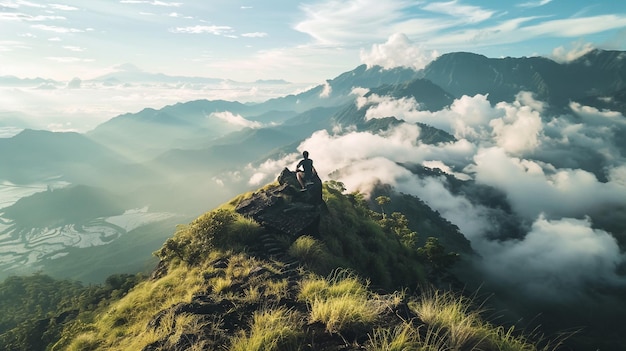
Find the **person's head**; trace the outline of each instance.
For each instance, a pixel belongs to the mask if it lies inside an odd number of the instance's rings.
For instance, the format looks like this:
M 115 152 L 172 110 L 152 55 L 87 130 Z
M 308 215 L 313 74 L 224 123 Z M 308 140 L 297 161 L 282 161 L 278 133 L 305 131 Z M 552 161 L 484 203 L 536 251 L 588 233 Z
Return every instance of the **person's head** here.
M 303 154 L 302 154 L 305 159 L 306 159 L 310 156 L 309 155 L 308 151 L 304 151 Z

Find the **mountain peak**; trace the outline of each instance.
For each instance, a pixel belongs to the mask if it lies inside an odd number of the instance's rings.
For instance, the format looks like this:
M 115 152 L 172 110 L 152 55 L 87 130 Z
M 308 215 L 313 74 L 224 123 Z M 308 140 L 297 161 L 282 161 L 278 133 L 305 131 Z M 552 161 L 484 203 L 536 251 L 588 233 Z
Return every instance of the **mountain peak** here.
M 117 71 L 128 72 L 144 72 L 140 68 L 133 64 L 129 63 L 123 63 L 125 64 L 121 64 L 114 67 Z

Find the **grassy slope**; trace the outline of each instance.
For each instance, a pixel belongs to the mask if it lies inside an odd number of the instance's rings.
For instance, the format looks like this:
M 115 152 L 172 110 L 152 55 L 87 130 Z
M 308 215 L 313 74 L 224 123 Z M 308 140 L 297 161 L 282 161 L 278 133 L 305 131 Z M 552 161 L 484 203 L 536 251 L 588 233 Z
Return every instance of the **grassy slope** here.
M 378 225 L 358 197 L 342 194 L 336 187 L 324 185 L 324 197 L 329 211 L 321 216 L 320 232 L 315 236 L 284 238 L 288 253 L 299 260 L 301 267 L 295 270 L 261 252 L 256 244 L 263 229 L 260 225 L 233 212 L 232 208 L 245 194 L 220 208 L 203 215 L 188 225 L 179 227 L 174 237 L 168 240 L 158 254 L 165 263 L 160 277 L 142 282 L 120 299 L 92 314 L 84 314 L 66 327 L 62 338 L 52 350 L 194 350 L 217 349 L 240 350 L 449 350 L 541 350 L 549 348 L 535 345 L 512 330 L 494 326 L 484 321 L 471 300 L 450 293 L 427 289 L 427 294 L 413 289 L 426 284 L 419 257 Z M 205 311 L 192 310 L 194 306 Z

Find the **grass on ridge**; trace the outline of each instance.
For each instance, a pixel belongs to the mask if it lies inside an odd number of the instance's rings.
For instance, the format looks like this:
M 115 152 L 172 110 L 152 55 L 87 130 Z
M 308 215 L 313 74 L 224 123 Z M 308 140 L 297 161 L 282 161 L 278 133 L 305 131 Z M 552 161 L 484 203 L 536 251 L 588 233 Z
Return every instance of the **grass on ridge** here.
M 438 291 L 432 290 L 423 293 L 416 299 L 408 304 L 410 308 L 427 327 L 426 338 L 429 343 L 433 343 L 450 350 L 471 350 L 526 351 L 550 351 L 557 350 L 563 340 L 548 342 L 544 340 L 532 341 L 526 336 L 516 332 L 514 327 L 506 328 L 499 326 L 495 326 L 483 319 L 481 315 L 484 311 L 480 306 L 476 307 L 472 299 L 455 294 L 449 291 Z M 539 345 L 539 341 L 546 345 Z
M 305 280 L 301 283 L 299 299 L 305 301 L 310 307 L 309 323 L 320 322 L 324 324 L 328 333 L 339 333 L 349 330 L 353 331 L 367 328 L 375 323 L 384 311 L 390 307 L 390 302 L 369 291 L 367 283 L 363 283 L 354 275 L 346 271 L 338 270 L 326 279 L 313 277 Z
M 254 313 L 249 332 L 240 331 L 239 334 L 232 338 L 231 345 L 229 351 L 292 351 L 300 350 L 304 335 L 303 328 L 303 317 L 298 312 L 282 307 L 278 307 L 273 309 L 263 309 Z

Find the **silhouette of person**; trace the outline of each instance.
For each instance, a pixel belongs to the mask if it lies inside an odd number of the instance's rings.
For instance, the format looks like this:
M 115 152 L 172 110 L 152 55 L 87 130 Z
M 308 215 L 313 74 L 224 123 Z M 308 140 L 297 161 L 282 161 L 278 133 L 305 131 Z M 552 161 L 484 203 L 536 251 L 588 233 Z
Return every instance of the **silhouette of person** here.
M 304 151 L 302 155 L 303 155 L 304 159 L 299 162 L 296 167 L 296 173 L 297 179 L 301 186 L 302 190 L 306 190 L 306 185 L 312 182 L 314 173 L 316 175 L 316 171 L 313 165 L 313 160 L 309 158 L 309 154 L 308 151 Z

